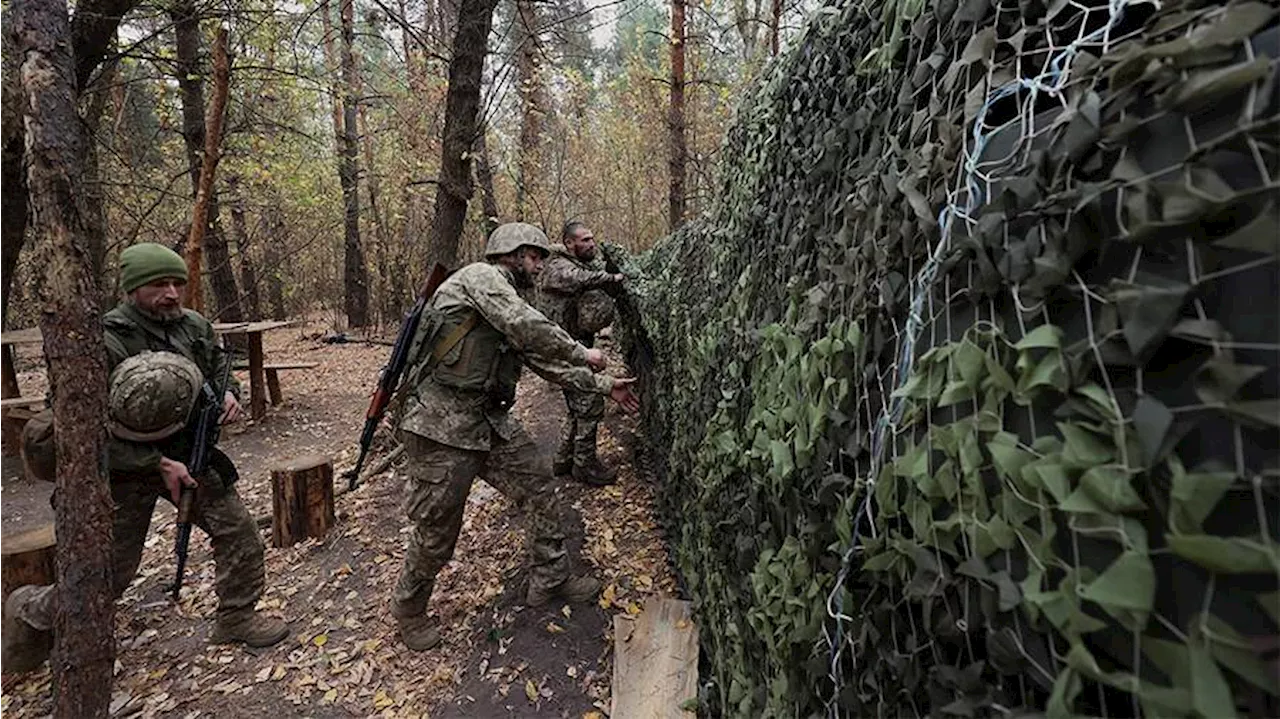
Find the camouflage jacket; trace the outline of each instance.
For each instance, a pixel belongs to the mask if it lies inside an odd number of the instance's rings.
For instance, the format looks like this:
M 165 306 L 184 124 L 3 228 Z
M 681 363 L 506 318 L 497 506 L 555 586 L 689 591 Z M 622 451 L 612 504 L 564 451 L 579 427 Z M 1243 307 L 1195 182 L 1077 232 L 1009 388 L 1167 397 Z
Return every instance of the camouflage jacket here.
M 225 362 L 232 361 L 228 354 L 220 352 L 211 323 L 197 312 L 185 308 L 182 318 L 169 322 L 160 322 L 144 315 L 131 303 L 125 300 L 103 316 L 109 372 L 126 358 L 147 350 L 178 352 L 195 362 L 207 380 L 216 383 L 221 382 Z M 135 443 L 112 437 L 109 443 L 109 467 L 113 473 L 147 473 L 155 470 L 162 456 L 185 462 L 187 458 L 171 443 Z M 229 377 L 229 390 L 239 399 L 241 387 L 232 373 Z
M 603 260 L 599 257 L 589 262 L 577 258 L 562 245 L 552 246 L 552 253 L 546 262 L 539 278 L 536 302 L 541 311 L 579 340 L 590 339 L 576 328 L 576 298 L 588 290 L 609 287 L 613 281 L 613 274 L 605 271 Z
M 500 332 L 519 354 L 524 364 L 548 381 L 592 393 L 607 394 L 612 390 L 613 377 L 594 373 L 586 364 L 586 348 L 522 298 L 517 292 L 511 272 L 506 267 L 478 261 L 459 270 L 439 287 L 432 299 L 429 310 L 444 310 L 461 306 L 474 310 L 482 321 Z M 493 432 L 503 439 L 510 439 L 517 427 L 507 410 L 489 408 L 483 398 L 438 383 L 426 372 L 408 398 L 401 429 L 449 446 L 471 450 L 489 450 Z M 416 367 L 409 367 L 409 377 L 415 376 Z

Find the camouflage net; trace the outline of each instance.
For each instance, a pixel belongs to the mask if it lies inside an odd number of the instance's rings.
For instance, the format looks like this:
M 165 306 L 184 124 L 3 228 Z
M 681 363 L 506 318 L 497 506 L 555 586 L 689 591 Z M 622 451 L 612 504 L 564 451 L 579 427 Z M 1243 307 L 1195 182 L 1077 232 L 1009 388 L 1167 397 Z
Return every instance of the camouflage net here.
M 647 428 L 666 486 L 663 511 L 702 628 L 708 713 L 741 716 L 1009 716 L 1040 709 L 1051 715 L 1210 717 L 1280 715 L 1280 312 L 1280 74 L 1275 2 L 963 0 L 836 0 L 817 11 L 803 36 L 744 102 L 730 137 L 713 210 L 640 257 L 607 246 L 610 262 L 635 276 L 616 329 L 644 383 Z

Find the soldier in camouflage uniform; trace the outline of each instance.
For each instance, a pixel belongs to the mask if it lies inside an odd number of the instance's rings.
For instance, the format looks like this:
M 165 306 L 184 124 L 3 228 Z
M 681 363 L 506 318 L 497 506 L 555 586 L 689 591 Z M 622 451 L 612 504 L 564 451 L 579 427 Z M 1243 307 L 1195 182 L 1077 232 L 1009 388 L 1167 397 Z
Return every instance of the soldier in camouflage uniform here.
M 211 643 L 243 643 L 257 647 L 271 646 L 287 636 L 284 622 L 254 612 L 265 584 L 264 546 L 257 527 L 234 488 L 235 466 L 216 447 L 211 454 L 209 473 L 197 484 L 184 465 L 191 441 L 184 429 L 198 390 L 205 379 L 217 385 L 230 358 L 219 350 L 210 321 L 181 305 L 181 295 L 188 276 L 183 258 L 161 245 L 146 243 L 128 247 L 121 255 L 121 284 L 128 298 L 103 317 L 111 378 L 108 459 L 114 505 L 114 590 L 117 596 L 130 584 L 138 568 L 155 503 L 161 496 L 177 503 L 182 486 L 196 487 L 195 522 L 211 538 L 216 566 L 216 591 L 219 602 Z M 28 586 L 17 588 L 4 604 L 3 662 L 6 670 L 25 671 L 39 666 L 47 657 L 52 641 L 54 586 Z M 223 401 L 222 422 L 233 421 L 240 415 L 239 386 L 233 376 Z
M 596 595 L 600 583 L 591 577 L 570 577 L 562 516 L 550 468 L 520 423 L 508 413 L 523 364 L 548 380 L 602 396 L 608 395 L 633 412 L 639 404 L 629 385 L 633 380 L 592 373 L 605 365 L 603 354 L 580 344 L 521 297 L 517 290 L 529 289 L 549 250 L 544 232 L 531 225 L 511 222 L 496 229 L 489 238 L 485 262 L 471 263 L 448 278 L 433 295 L 410 348 L 405 385 L 410 391 L 400 429 L 409 459 L 405 509 L 413 525 L 392 606 L 405 645 L 422 652 L 439 643 L 439 631 L 426 612 L 437 572 L 451 559 L 462 523 L 465 501 L 474 478 L 480 476 L 505 495 L 526 515 L 531 567 L 527 604 L 537 607 L 555 596 L 567 601 L 585 601 Z
M 575 339 L 587 347 L 593 347 L 596 333 L 612 322 L 614 311 L 613 302 L 607 292 L 617 291 L 625 281 L 625 275 L 606 272 L 602 261 L 598 260 L 595 239 L 590 229 L 581 222 L 570 222 L 562 229 L 562 246 L 555 246 L 539 279 L 539 307 Z M 603 466 L 597 455 L 597 432 L 604 413 L 604 401 L 599 394 L 583 392 L 568 385 L 563 390 L 567 408 L 567 416 L 552 471 L 558 475 L 570 475 L 578 481 L 597 486 L 612 484 L 616 478 L 616 471 Z

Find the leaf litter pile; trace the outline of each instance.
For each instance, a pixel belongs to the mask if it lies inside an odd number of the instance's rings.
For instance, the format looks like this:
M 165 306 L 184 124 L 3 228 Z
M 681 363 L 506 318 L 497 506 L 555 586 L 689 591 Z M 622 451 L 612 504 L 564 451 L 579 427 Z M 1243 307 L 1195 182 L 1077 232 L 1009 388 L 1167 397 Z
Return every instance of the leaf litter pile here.
M 494 716 L 602 717 L 608 714 L 612 665 L 612 614 L 637 615 L 647 595 L 676 593 L 664 539 L 654 517 L 651 478 L 633 462 L 634 421 L 610 403 L 600 435 L 601 460 L 621 469 L 617 485 L 595 490 L 566 480 L 560 492 L 573 520 L 569 544 L 579 572 L 593 572 L 605 585 L 598 604 L 569 606 L 554 602 L 535 610 L 524 606 L 523 524 L 502 495 L 478 480 L 469 498 L 455 557 L 439 574 L 431 608 L 440 621 L 443 644 L 428 653 L 413 653 L 401 645 L 387 609 L 402 562 L 407 523 L 401 508 L 404 458 L 336 501 L 337 524 L 326 537 L 281 549 L 270 547 L 271 466 L 290 458 L 318 452 L 332 458 L 336 475 L 353 464 L 363 413 L 389 348 L 378 344 L 322 342 L 319 322 L 265 334 L 267 361 L 316 361 L 318 369 L 281 373 L 284 402 L 259 422 L 246 421 L 225 428 L 222 445 L 241 470 L 238 489 L 252 515 L 263 520 L 268 585 L 259 609 L 289 621 L 291 636 L 268 650 L 207 645 L 216 606 L 212 553 L 207 538 L 195 532 L 181 602 L 175 606 L 164 591 L 173 578 L 174 511 L 166 501 L 158 505 L 137 578 L 119 601 L 116 624 L 117 648 L 111 714 L 118 717 L 241 715 L 337 717 Z M 546 453 L 554 451 L 565 403 L 559 390 L 527 372 L 514 410 Z M 6 677 L 0 710 L 14 718 L 44 716 L 52 709 L 51 674 L 47 666 L 32 674 Z M 19 363 L 23 394 L 40 390 L 44 378 L 38 363 Z M 366 467 L 377 466 L 386 446 L 369 458 Z

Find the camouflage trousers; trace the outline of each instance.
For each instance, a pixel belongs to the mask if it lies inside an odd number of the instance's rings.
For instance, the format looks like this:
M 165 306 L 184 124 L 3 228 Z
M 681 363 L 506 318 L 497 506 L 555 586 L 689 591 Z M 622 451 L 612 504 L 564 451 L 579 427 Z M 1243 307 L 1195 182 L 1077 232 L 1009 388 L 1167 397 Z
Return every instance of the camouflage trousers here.
M 197 491 L 194 521 L 211 539 L 216 567 L 216 591 L 219 601 L 218 614 L 253 608 L 262 594 L 265 584 L 264 545 L 255 522 L 233 487 L 223 487 L 221 480 L 211 472 Z M 114 596 L 118 598 L 133 580 L 140 564 L 154 507 L 161 496 L 171 502 L 162 482 L 158 476 L 152 478 L 135 478 L 113 482 L 111 487 L 115 510 L 113 530 L 114 535 L 113 582 Z M 54 610 L 55 586 L 49 585 L 31 593 L 25 603 L 17 609 L 17 617 L 38 630 L 47 631 L 51 628 Z
M 489 452 L 454 448 L 406 431 L 401 433 L 409 460 L 404 509 L 413 524 L 399 581 L 395 590 L 392 611 L 397 618 L 415 617 L 425 612 L 439 571 L 453 556 L 463 520 L 464 506 L 474 478 L 480 477 L 508 498 L 525 518 L 531 572 L 530 585 L 550 589 L 568 578 L 569 561 L 564 547 L 565 523 L 553 475 L 532 439 L 520 428 L 508 442 L 494 434 Z
M 596 393 L 590 393 L 570 388 L 564 388 L 564 395 L 567 408 L 567 417 L 562 429 L 560 442 L 554 464 L 568 467 L 579 466 L 587 466 L 597 458 L 597 441 L 598 425 L 603 419 L 605 407 L 604 396 Z

